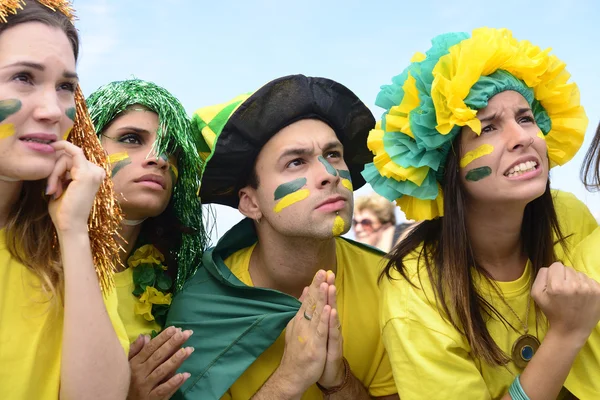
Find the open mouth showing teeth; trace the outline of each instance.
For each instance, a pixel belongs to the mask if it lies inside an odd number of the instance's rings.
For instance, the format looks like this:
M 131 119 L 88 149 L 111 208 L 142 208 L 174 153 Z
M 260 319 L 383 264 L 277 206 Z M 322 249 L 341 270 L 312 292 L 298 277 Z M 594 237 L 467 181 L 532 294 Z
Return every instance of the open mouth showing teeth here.
M 32 138 L 24 138 L 26 139 L 21 139 L 22 141 L 29 142 L 45 144 L 49 144 L 53 142 L 50 140 L 44 140 Z
M 538 164 L 537 162 L 533 161 L 526 161 L 528 162 L 521 163 L 512 167 L 509 171 L 507 171 L 504 175 L 508 177 L 513 177 L 521 175 L 525 173 L 533 171 L 537 168 Z

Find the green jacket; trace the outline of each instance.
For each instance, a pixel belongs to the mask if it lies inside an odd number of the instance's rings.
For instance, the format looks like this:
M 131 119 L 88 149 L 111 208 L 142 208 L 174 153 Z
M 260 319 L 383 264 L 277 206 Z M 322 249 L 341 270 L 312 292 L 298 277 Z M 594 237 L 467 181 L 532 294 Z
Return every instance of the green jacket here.
M 258 240 L 251 220 L 244 219 L 223 236 L 216 246 L 203 254 L 203 265 L 184 286 L 173 299 L 165 326 L 174 326 L 193 330 L 194 334 L 188 340 L 185 345 L 194 347 L 195 351 L 182 365 L 179 372 L 188 372 L 192 375 L 174 397 L 180 399 L 200 399 L 205 400 L 220 399 L 257 357 L 273 344 L 299 309 L 301 303 L 294 297 L 275 290 L 247 286 L 237 279 L 223 261 L 237 251 L 252 245 Z

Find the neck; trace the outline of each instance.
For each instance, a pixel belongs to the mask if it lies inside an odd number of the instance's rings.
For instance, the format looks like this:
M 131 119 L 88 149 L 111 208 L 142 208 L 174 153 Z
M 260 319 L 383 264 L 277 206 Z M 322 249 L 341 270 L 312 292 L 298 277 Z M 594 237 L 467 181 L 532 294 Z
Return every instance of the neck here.
M 259 240 L 251 257 L 249 271 L 255 286 L 271 288 L 299 298 L 305 286 L 309 286 L 318 270 L 322 269 L 337 272 L 335 238 L 321 239 L 290 237 L 283 236 L 271 230 L 268 234 L 264 232 L 259 232 Z
M 2 228 L 6 225 L 9 215 L 10 211 L 15 203 L 17 202 L 22 189 L 23 181 L 11 182 L 0 180 L 0 193 L 2 193 L 0 196 L 0 228 Z
M 119 253 L 119 258 L 122 264 L 117 266 L 118 273 L 124 270 L 127 268 L 127 260 L 136 242 L 141 231 L 142 224 L 133 226 L 121 224 L 120 233 L 121 236 L 118 240 L 121 247 L 122 248 Z
M 521 204 L 510 205 L 504 204 L 477 204 L 467 203 L 466 225 L 470 243 L 476 262 L 483 268 L 497 281 L 513 281 L 519 278 L 523 273 L 527 258 L 523 248 L 521 231 L 525 205 Z
M 390 226 L 382 227 L 378 241 L 374 246 L 386 252 L 387 252 L 395 245 L 392 243 L 395 230 L 395 225 L 388 225 Z

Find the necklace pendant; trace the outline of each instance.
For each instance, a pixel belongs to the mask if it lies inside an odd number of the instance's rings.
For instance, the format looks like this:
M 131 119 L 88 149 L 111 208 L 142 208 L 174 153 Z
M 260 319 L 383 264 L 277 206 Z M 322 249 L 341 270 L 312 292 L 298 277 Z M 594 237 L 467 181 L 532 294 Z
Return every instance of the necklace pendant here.
M 534 336 L 527 334 L 522 335 L 514 342 L 512 350 L 512 359 L 516 366 L 522 369 L 524 369 L 537 351 L 540 345 L 539 340 Z

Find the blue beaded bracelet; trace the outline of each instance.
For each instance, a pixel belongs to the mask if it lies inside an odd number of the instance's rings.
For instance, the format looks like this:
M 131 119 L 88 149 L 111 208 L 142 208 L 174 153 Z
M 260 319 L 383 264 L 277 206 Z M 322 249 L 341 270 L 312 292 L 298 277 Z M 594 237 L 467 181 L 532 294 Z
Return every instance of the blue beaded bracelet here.
M 520 382 L 520 375 L 517 375 L 517 376 L 511 385 L 509 389 L 509 393 L 512 399 L 515 400 L 530 400 L 529 398 L 523 389 Z

